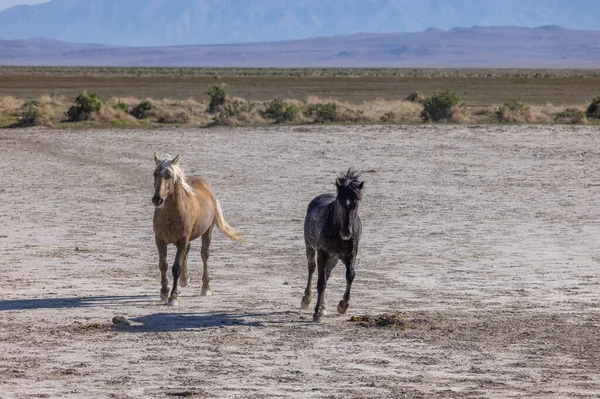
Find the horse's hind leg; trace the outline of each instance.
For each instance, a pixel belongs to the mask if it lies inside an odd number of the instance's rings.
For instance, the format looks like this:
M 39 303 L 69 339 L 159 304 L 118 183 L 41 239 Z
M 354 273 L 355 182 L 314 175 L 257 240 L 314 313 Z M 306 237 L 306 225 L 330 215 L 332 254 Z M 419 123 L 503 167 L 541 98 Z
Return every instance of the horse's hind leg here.
M 170 294 L 169 283 L 167 274 L 168 270 L 167 255 L 167 244 L 161 240 L 157 238 L 155 238 L 158 251 L 159 255 L 159 267 L 161 274 L 161 300 L 167 300 Z
M 187 249 L 183 257 L 182 262 L 182 271 L 180 279 L 180 285 L 182 288 L 186 287 L 189 283 L 190 278 L 189 277 L 189 273 L 187 265 L 188 256 L 191 248 L 191 245 L 188 243 Z
M 310 305 L 312 297 L 311 292 L 312 280 L 314 272 L 316 268 L 315 254 L 315 250 L 307 243 L 305 243 L 306 247 L 306 254 L 308 262 L 308 280 L 306 288 L 301 303 L 301 309 L 308 309 Z
M 211 296 L 209 269 L 208 265 L 209 251 L 213 227 L 212 225 L 204 234 L 202 237 L 202 246 L 201 255 L 203 263 L 203 274 L 202 279 L 203 283 L 202 285 L 201 296 Z
M 355 267 L 356 255 L 352 254 L 349 258 L 342 260 L 346 266 L 346 279 L 347 283 L 345 292 L 342 300 L 338 303 L 337 309 L 340 314 L 345 314 L 349 306 L 350 294 L 351 286 L 353 281 L 355 277 Z

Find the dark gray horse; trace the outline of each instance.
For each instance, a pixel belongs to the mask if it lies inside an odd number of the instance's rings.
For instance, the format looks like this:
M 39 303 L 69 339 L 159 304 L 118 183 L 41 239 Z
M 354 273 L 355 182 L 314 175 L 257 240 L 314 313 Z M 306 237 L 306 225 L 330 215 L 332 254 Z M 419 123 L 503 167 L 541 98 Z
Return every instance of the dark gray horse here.
M 320 322 L 326 313 L 324 301 L 324 291 L 331 272 L 340 259 L 346 267 L 346 291 L 337 308 L 338 312 L 343 314 L 348 310 L 351 286 L 355 275 L 355 264 L 362 227 L 360 218 L 358 214 L 358 208 L 362 195 L 363 182 L 358 182 L 359 175 L 354 171 L 350 169 L 336 180 L 337 196 L 332 194 L 322 194 L 314 198 L 308 206 L 304 227 L 304 232 L 306 251 L 308 262 L 308 282 L 301 305 L 303 309 L 307 309 L 311 302 L 311 286 L 313 274 L 318 265 L 318 273 L 317 288 L 318 294 L 313 321 Z

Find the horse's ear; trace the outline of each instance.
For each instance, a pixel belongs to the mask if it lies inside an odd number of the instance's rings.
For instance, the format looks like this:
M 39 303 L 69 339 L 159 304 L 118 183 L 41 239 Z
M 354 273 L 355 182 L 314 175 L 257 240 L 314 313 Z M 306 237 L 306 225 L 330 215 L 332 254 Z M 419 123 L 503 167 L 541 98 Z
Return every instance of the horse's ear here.
M 158 154 L 155 151 L 154 156 L 154 160 L 157 165 L 160 161 Z
M 337 179 L 335 182 L 336 189 L 338 190 L 342 187 Z
M 177 156 L 172 160 L 171 164 L 174 165 L 176 165 L 178 163 L 179 159 L 179 155 L 175 155 Z
M 359 182 L 361 183 L 358 185 L 359 190 L 362 190 L 364 185 L 364 181 L 363 182 Z

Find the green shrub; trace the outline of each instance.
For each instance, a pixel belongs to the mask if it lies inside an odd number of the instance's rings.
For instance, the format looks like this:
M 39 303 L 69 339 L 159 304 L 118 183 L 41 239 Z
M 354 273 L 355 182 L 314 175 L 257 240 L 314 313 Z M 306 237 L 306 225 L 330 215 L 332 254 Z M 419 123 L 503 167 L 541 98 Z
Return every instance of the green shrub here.
M 414 102 L 422 102 L 425 98 L 425 96 L 420 92 L 412 92 L 407 96 L 405 100 L 407 101 Z
M 572 124 L 581 124 L 586 123 L 586 114 L 582 110 L 575 108 L 567 108 L 556 115 L 555 120 L 557 122 Z
M 158 123 L 169 124 L 186 124 L 190 122 L 190 116 L 186 111 L 177 112 L 173 113 L 166 112 L 160 115 L 157 120 Z
M 600 119 L 600 96 L 597 96 L 588 107 L 586 111 L 586 116 L 589 118 Z
M 93 113 L 98 112 L 101 108 L 103 103 L 100 97 L 95 93 L 90 93 L 84 92 L 75 97 L 75 104 L 69 108 L 66 113 L 67 121 L 71 122 L 75 122 L 87 120 L 91 119 Z
M 392 111 L 386 113 L 380 118 L 380 122 L 385 123 L 391 123 L 395 122 L 397 118 L 396 114 Z
M 155 108 L 151 101 L 147 100 L 140 101 L 140 103 L 133 107 L 130 113 L 133 116 L 137 119 L 143 119 L 148 118 L 154 115 L 153 109 Z
M 314 121 L 318 123 L 330 122 L 336 120 L 338 116 L 338 109 L 337 104 L 329 102 L 324 104 L 320 103 L 314 104 L 308 107 L 304 113 L 304 115 L 310 117 L 315 117 Z
M 48 118 L 46 114 L 43 110 L 43 104 L 36 100 L 31 100 L 24 103 L 20 109 L 17 115 L 17 122 L 15 125 L 18 127 L 26 127 L 37 126 L 48 122 Z
M 508 120 L 507 114 L 508 108 L 503 105 L 494 110 L 494 119 L 499 122 L 502 123 L 508 123 L 509 119 Z
M 512 99 L 507 101 L 502 105 L 498 108 L 494 110 L 494 118 L 497 122 L 504 123 L 522 123 L 529 122 L 531 119 L 530 108 L 520 101 Z
M 114 109 L 123 111 L 125 113 L 129 113 L 129 106 L 125 103 L 121 101 L 118 101 L 117 103 L 113 105 L 113 107 Z
M 210 98 L 209 107 L 208 105 L 207 111 L 211 113 L 218 111 L 220 107 L 222 107 L 226 102 L 228 97 L 228 93 L 223 87 L 218 85 L 214 85 L 209 88 L 206 93 Z
M 243 102 L 239 100 L 235 99 L 223 105 L 220 114 L 222 117 L 229 118 L 233 117 L 234 118 L 238 117 L 241 113 L 243 109 Z
M 421 118 L 425 121 L 431 121 L 436 122 L 444 120 L 451 120 L 453 116 L 455 107 L 464 107 L 456 93 L 448 89 L 442 92 L 435 92 L 432 96 L 425 98 L 422 102 L 424 108 L 421 114 Z
M 254 103 L 241 101 L 241 100 L 234 99 L 234 100 L 227 102 L 219 108 L 222 110 L 217 115 L 213 117 L 213 125 L 231 125 L 244 113 L 250 113 L 255 110 L 256 104 Z
M 524 112 L 529 110 L 529 107 L 524 105 L 524 103 L 520 101 L 513 99 L 507 101 L 502 105 L 505 107 L 509 110 L 512 111 L 520 112 Z
M 276 123 L 291 122 L 295 120 L 300 112 L 300 108 L 297 106 L 292 104 L 288 104 L 284 101 L 277 98 L 265 103 L 264 104 L 264 110 L 258 112 L 262 117 L 268 119 L 274 119 Z

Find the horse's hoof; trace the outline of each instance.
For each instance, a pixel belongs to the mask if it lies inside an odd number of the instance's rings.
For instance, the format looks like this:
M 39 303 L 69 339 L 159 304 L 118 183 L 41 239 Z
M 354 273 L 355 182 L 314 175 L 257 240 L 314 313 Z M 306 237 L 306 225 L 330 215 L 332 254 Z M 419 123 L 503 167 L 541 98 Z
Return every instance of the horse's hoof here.
M 168 306 L 176 307 L 179 306 L 178 300 L 176 299 L 169 299 L 167 303 L 167 307 Z
M 328 314 L 327 310 L 323 307 L 321 310 L 320 314 L 323 316 L 329 315 Z
M 208 288 L 209 289 L 202 288 L 201 292 L 201 296 L 211 296 L 212 294 L 210 289 Z
M 337 309 L 338 313 L 343 314 L 345 314 L 349 306 L 349 303 L 345 303 L 344 301 L 340 301 L 337 307 Z
M 181 277 L 179 281 L 181 287 L 184 288 L 188 286 L 190 280 L 189 276 L 185 277 Z
M 305 296 L 302 298 L 301 305 L 301 309 L 306 310 L 308 309 L 311 303 L 311 297 L 309 296 Z
M 315 314 L 314 316 L 313 314 L 313 322 L 318 323 L 323 323 L 324 321 L 323 315 L 322 314 L 320 315 Z
M 169 298 L 169 293 L 163 293 L 161 292 L 160 296 L 162 301 L 167 301 Z

